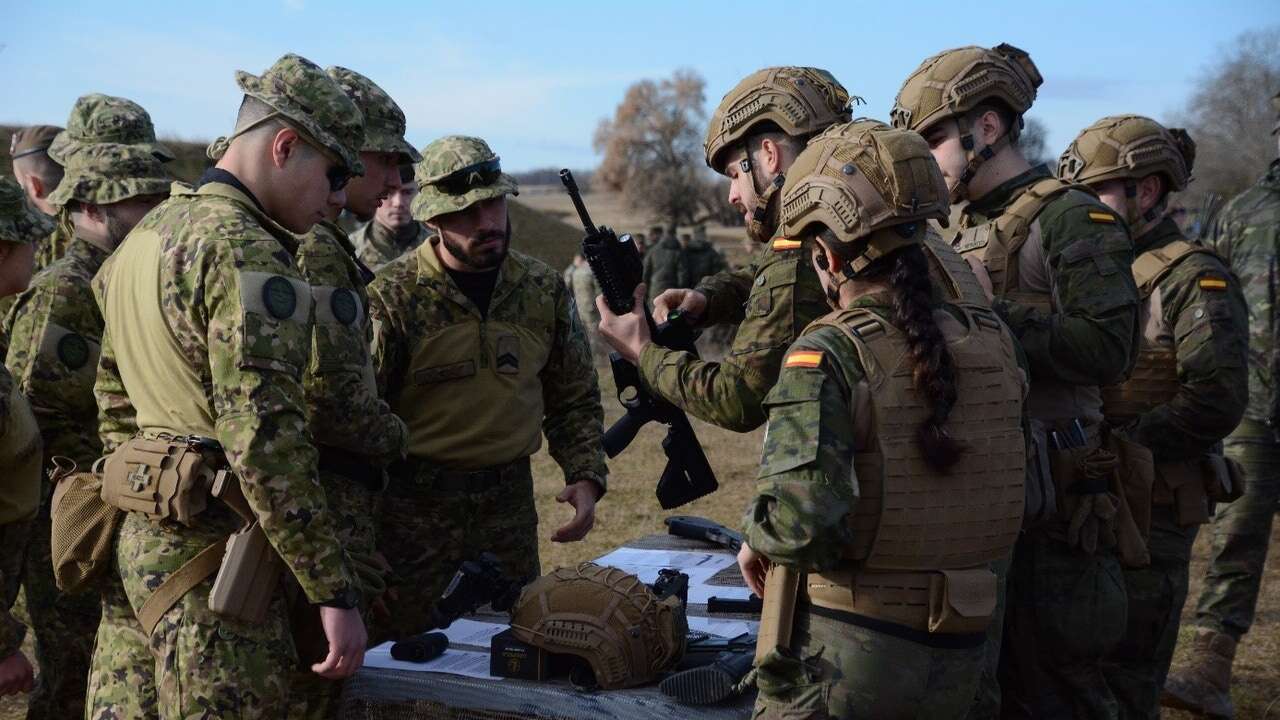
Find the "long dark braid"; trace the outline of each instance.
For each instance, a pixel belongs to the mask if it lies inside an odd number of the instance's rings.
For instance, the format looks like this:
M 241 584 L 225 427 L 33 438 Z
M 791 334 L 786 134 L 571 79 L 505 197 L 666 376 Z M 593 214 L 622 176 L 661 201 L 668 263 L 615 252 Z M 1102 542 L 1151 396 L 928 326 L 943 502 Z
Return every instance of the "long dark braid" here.
M 933 285 L 930 278 L 928 261 L 921 246 L 913 245 L 899 250 L 886 259 L 892 263 L 889 278 L 894 323 L 904 333 L 913 365 L 913 384 L 917 391 L 923 394 L 932 408 L 930 415 L 917 429 L 917 440 L 927 463 L 936 470 L 945 471 L 957 462 L 965 448 L 947 433 L 944 427 L 957 398 L 955 366 L 942 332 L 934 318 Z

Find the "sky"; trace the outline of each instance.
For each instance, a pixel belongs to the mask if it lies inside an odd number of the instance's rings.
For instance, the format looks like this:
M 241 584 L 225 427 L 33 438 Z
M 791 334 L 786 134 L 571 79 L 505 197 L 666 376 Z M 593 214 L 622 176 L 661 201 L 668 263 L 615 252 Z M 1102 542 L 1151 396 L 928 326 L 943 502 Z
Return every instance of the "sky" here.
M 442 135 L 462 133 L 486 137 L 509 171 L 558 166 L 589 169 L 600 161 L 590 142 L 599 120 L 610 116 L 632 82 L 669 77 L 675 69 L 690 68 L 705 76 L 708 111 L 746 74 L 770 65 L 809 65 L 829 69 L 851 92 L 867 101 L 856 113 L 885 120 L 902 81 L 928 56 L 953 46 L 1010 43 L 1029 52 L 1045 79 L 1030 114 L 1047 124 L 1050 153 L 1059 154 L 1078 131 L 1104 115 L 1135 112 L 1168 122 L 1183 108 L 1197 77 L 1242 31 L 1280 24 L 1280 0 L 1008 2 L 761 2 L 710 3 L 697 0 L 488 2 L 323 2 L 319 0 L 51 2 L 0 1 L 5 17 L 0 37 L 0 124 L 62 124 L 78 96 L 95 91 L 128 97 L 147 108 L 162 136 L 206 140 L 230 132 L 239 100 L 234 70 L 259 74 L 285 52 L 296 52 L 323 66 L 338 64 L 362 72 L 387 90 L 407 114 L 409 141 L 419 147 Z

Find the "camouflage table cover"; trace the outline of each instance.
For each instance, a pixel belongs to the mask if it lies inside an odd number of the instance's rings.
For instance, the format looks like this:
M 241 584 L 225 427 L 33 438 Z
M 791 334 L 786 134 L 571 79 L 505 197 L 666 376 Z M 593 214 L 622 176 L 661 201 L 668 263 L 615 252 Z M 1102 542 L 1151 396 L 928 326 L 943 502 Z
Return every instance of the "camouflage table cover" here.
M 539 683 L 509 679 L 489 680 L 442 673 L 405 671 L 365 667 L 356 673 L 344 689 L 339 716 L 345 720 L 396 720 L 412 718 L 434 720 L 520 720 L 528 718 L 561 720 L 582 719 L 638 720 L 656 718 L 687 718 L 691 720 L 737 720 L 750 717 L 755 693 L 716 706 L 700 707 L 680 705 L 661 694 L 655 685 L 625 690 L 582 692 L 563 680 Z M 712 544 L 664 535 L 651 535 L 626 543 L 627 548 L 729 552 Z M 731 586 L 745 585 L 735 563 L 714 576 L 709 584 Z M 707 616 L 705 604 L 692 603 L 687 607 L 690 616 Z M 478 614 L 474 619 L 493 622 L 506 619 Z M 717 614 L 717 618 L 729 619 L 749 617 Z

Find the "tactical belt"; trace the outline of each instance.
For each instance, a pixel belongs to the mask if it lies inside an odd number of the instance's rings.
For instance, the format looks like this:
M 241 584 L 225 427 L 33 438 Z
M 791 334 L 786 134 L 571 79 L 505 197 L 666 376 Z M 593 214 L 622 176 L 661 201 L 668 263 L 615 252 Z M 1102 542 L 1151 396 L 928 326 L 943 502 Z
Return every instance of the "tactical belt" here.
M 990 622 L 997 603 L 997 579 L 987 567 L 969 569 L 926 571 L 863 571 L 848 569 L 806 573 L 800 596 L 815 607 L 865 619 L 879 624 L 872 628 L 884 632 L 880 625 L 896 627 L 894 634 L 923 643 L 908 632 L 926 636 L 983 636 Z
M 318 466 L 322 471 L 332 472 L 362 484 L 372 492 L 381 492 L 384 488 L 384 477 L 381 469 L 369 461 L 369 457 L 330 445 L 318 444 Z
M 391 471 L 395 476 L 416 483 L 428 486 L 432 490 L 449 493 L 477 493 L 484 492 L 499 485 L 518 480 L 531 474 L 530 461 L 527 456 L 506 464 L 469 471 L 446 470 L 434 467 L 422 469 L 424 465 L 430 465 L 430 461 L 416 458 L 410 458 L 393 464 Z
M 947 634 L 932 633 L 907 627 L 899 624 L 848 611 L 821 607 L 801 597 L 798 608 L 812 614 L 902 639 L 931 648 L 944 649 L 968 649 L 980 646 L 985 642 L 986 633 Z

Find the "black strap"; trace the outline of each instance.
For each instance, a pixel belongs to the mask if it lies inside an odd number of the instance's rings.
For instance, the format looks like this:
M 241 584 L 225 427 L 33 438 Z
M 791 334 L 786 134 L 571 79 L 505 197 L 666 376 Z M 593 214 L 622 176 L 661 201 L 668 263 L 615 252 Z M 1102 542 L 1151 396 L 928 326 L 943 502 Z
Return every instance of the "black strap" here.
M 949 634 L 945 633 L 931 633 L 856 613 L 817 606 L 802 600 L 798 607 L 812 614 L 906 640 L 924 646 L 939 649 L 970 649 L 982 645 L 985 640 L 985 633 Z M 1000 617 L 993 617 L 991 622 L 1000 622 Z

